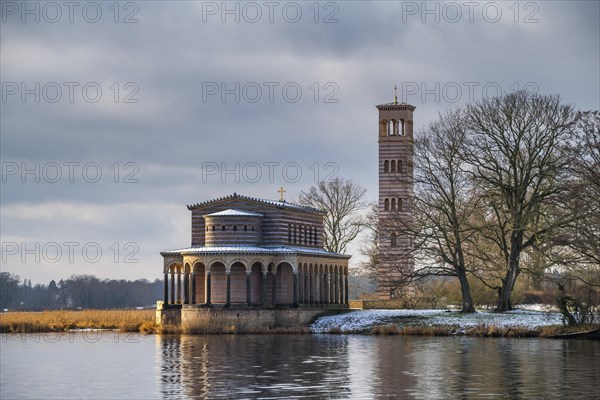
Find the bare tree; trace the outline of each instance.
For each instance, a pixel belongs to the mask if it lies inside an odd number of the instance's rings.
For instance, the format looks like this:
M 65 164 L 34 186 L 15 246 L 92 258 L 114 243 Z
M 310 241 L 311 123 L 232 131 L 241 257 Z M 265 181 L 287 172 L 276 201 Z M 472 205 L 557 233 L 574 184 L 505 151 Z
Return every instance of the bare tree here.
M 521 272 L 520 259 L 524 250 L 548 239 L 567 223 L 563 218 L 555 218 L 556 214 L 545 214 L 547 209 L 560 194 L 566 190 L 561 180 L 570 164 L 570 159 L 560 152 L 560 145 L 565 142 L 574 131 L 577 118 L 572 106 L 561 104 L 559 96 L 544 96 L 521 91 L 499 97 L 486 99 L 467 107 L 467 126 L 469 130 L 469 140 L 465 149 L 465 159 L 472 166 L 471 175 L 478 187 L 487 210 L 485 214 L 485 236 L 496 244 L 502 256 L 504 273 L 500 284 L 495 286 L 498 291 L 497 311 L 506 311 L 512 308 L 510 297 L 518 276 Z
M 415 262 L 414 268 L 396 268 L 406 284 L 431 276 L 452 276 L 457 278 L 460 284 L 462 299 L 462 312 L 474 312 L 468 276 L 470 266 L 465 253 L 469 240 L 476 233 L 469 220 L 471 216 L 479 206 L 479 197 L 474 190 L 466 170 L 467 166 L 462 157 L 462 150 L 467 140 L 465 118 L 464 112 L 459 109 L 441 115 L 414 139 L 414 182 L 415 194 L 412 206 L 412 218 L 395 218 L 394 222 L 400 225 L 398 230 L 409 236 L 413 245 L 410 249 Z
M 367 205 L 365 198 L 366 189 L 351 181 L 339 178 L 328 181 L 322 181 L 308 189 L 307 193 L 302 191 L 299 197 L 299 204 L 324 211 L 326 215 L 324 223 L 324 248 L 329 251 L 343 253 L 350 242 L 356 238 L 366 222 L 360 213 Z

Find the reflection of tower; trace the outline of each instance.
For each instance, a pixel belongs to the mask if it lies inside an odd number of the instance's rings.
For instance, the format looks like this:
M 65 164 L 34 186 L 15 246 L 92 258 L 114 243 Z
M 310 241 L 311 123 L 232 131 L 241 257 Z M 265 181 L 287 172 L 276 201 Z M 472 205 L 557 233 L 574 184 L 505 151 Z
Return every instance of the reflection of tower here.
M 379 189 L 378 224 L 379 233 L 378 296 L 382 300 L 394 298 L 396 293 L 393 282 L 398 280 L 400 269 L 413 267 L 413 259 L 411 255 L 409 238 L 402 233 L 402 223 L 410 220 L 410 210 L 413 193 L 413 116 L 414 106 L 404 103 L 398 103 L 396 96 L 394 102 L 376 106 L 379 112 Z

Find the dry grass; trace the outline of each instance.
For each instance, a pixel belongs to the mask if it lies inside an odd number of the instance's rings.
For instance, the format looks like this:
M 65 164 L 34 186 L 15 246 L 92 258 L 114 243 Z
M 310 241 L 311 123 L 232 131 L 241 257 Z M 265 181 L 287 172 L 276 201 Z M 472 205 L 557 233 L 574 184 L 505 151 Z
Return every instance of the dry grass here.
M 111 329 L 123 332 L 136 332 L 151 333 L 156 332 L 158 327 L 155 323 L 155 310 L 84 310 L 80 311 L 54 310 L 55 311 L 32 312 L 9 312 L 0 314 L 0 333 L 27 333 L 64 331 L 70 329 Z

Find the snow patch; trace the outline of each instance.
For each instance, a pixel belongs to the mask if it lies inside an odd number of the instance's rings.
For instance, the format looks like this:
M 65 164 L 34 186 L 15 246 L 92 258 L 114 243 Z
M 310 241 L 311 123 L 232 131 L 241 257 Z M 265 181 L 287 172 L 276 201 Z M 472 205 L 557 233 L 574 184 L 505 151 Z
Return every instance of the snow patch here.
M 396 325 L 400 327 L 413 325 L 428 326 L 455 326 L 460 330 L 481 325 L 492 325 L 500 327 L 515 327 L 519 326 L 533 330 L 543 326 L 562 324 L 561 315 L 556 312 L 547 312 L 520 309 L 504 313 L 496 313 L 488 311 L 481 311 L 471 314 L 462 314 L 458 312 L 450 312 L 442 310 L 357 310 L 342 314 L 322 317 L 316 320 L 311 326 L 311 331 L 315 333 L 326 333 L 333 329 L 348 333 L 360 333 L 370 330 L 373 326 L 382 325 Z

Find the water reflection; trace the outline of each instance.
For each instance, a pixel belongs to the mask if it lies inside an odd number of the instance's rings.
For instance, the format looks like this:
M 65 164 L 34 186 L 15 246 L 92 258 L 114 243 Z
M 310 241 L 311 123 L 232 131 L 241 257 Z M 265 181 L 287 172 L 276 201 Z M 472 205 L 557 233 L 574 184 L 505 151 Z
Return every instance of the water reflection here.
M 324 337 L 317 340 L 310 340 L 310 336 L 280 335 L 269 336 L 265 335 L 225 335 L 221 336 L 201 336 L 157 337 L 160 346 L 162 357 L 161 369 L 163 374 L 161 392 L 164 397 L 205 398 L 231 398 L 234 393 L 238 397 L 264 397 L 275 398 L 279 397 L 324 396 L 348 397 L 351 395 L 348 356 L 348 341 L 342 336 L 332 336 Z
M 380 337 L 321 335 L 227 335 L 223 336 L 208 336 L 156 337 L 157 347 L 160 351 L 161 395 L 165 398 L 374 398 L 391 397 L 429 399 L 497 397 L 522 398 L 593 398 L 600 395 L 600 343 L 579 341 L 525 340 L 459 338 Z

